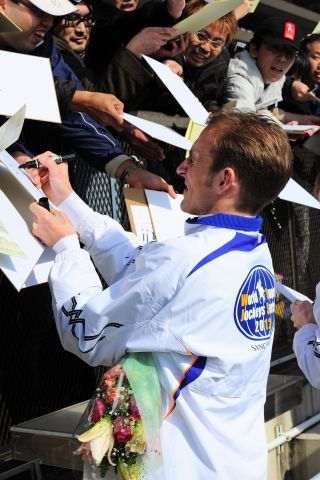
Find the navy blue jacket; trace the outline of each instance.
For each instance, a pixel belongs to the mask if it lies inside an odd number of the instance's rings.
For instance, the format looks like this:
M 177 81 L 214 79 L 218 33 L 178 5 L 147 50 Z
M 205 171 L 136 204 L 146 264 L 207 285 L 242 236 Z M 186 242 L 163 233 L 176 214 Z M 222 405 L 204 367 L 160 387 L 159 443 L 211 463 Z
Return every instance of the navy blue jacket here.
M 71 150 L 77 153 L 86 161 L 100 170 L 104 170 L 105 164 L 115 157 L 124 153 L 120 142 L 103 126 L 94 120 L 90 115 L 80 112 L 69 112 L 62 120 L 62 124 L 55 124 L 47 122 L 42 122 L 26 120 L 24 127 L 25 144 L 15 145 L 14 148 L 27 152 L 34 152 L 38 154 L 44 151 L 49 150 L 59 153 L 64 153 L 62 150 L 67 146 L 67 150 Z M 77 90 L 84 90 L 83 86 L 74 73 L 64 61 L 61 55 L 56 49 L 52 38 L 49 33 L 45 39 L 44 43 L 34 50 L 33 55 L 41 57 L 46 57 L 50 58 L 53 75 L 60 78 L 76 82 L 76 86 Z

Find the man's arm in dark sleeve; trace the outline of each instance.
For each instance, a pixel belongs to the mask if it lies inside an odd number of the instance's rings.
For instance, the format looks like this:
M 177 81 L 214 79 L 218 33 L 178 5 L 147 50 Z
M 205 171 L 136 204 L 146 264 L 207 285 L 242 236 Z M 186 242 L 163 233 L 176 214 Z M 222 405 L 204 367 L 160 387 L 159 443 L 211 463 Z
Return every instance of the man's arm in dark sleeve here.
M 71 111 L 71 107 L 72 99 L 77 88 L 75 80 L 70 80 L 64 79 L 60 77 L 54 77 L 54 81 L 56 92 L 60 113 L 62 119 L 67 117 Z

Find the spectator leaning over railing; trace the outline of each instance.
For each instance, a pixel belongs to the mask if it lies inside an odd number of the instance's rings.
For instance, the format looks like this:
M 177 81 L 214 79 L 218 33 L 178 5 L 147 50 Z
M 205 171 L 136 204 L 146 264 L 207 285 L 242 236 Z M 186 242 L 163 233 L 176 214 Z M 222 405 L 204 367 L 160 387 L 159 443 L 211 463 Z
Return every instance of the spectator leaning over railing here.
M 224 89 L 224 103 L 234 102 L 235 107 L 243 111 L 254 111 L 270 117 L 275 121 L 305 123 L 306 119 L 303 115 L 293 114 L 282 112 L 281 116 L 276 117 L 269 109 L 282 100 L 282 88 L 285 81 L 285 76 L 293 64 L 300 47 L 300 42 L 302 38 L 302 32 L 299 26 L 293 21 L 279 17 L 270 17 L 260 25 L 246 49 L 236 54 L 234 59 L 230 61 L 227 78 Z
M 234 14 L 230 13 L 213 22 L 198 32 L 179 38 L 177 42 L 171 42 L 164 47 L 158 41 L 158 51 L 156 47 L 156 42 L 147 42 L 148 38 L 152 38 L 152 28 L 143 30 L 128 42 L 125 55 L 131 58 L 131 65 L 134 61 L 135 71 L 131 76 L 125 61 L 118 61 L 115 55 L 109 65 L 109 71 L 114 87 L 114 93 L 132 109 L 155 111 L 173 115 L 183 113 L 180 107 L 166 88 L 141 58 L 142 54 L 154 56 L 168 65 L 174 72 L 179 74 L 191 90 L 209 111 L 213 111 L 218 108 L 230 57 L 226 44 L 235 36 L 237 24 Z M 197 0 L 189 3 L 182 14 L 186 17 L 202 9 L 207 3 L 203 0 Z M 136 95 L 128 96 L 136 90 Z M 170 36 L 168 31 L 167 41 Z
M 123 98 L 127 111 L 131 111 L 134 104 L 143 93 L 143 83 L 140 78 L 144 76 L 145 68 L 135 54 L 131 54 L 130 47 L 121 46 L 104 73 L 97 73 L 87 67 L 83 61 L 90 38 L 91 31 L 95 21 L 91 5 L 88 0 L 70 0 L 77 6 L 77 10 L 71 14 L 56 18 L 52 30 L 57 49 L 62 55 L 64 60 L 75 73 L 85 88 L 90 91 L 119 95 Z M 147 54 L 159 50 L 170 38 L 176 31 L 170 27 L 152 27 L 142 30 L 129 42 L 135 50 Z M 142 154 L 144 158 L 163 159 L 163 151 L 158 144 L 137 128 L 129 127 L 124 123 L 122 127 L 122 131 L 117 134 L 129 142 L 137 154 Z M 118 72 L 115 77 L 114 72 Z M 148 72 L 148 81 L 150 75 Z
M 287 111 L 307 115 L 305 116 L 310 116 L 310 123 L 319 123 L 319 118 L 314 115 L 319 116 L 320 112 L 320 34 L 312 34 L 305 37 L 301 43 L 301 49 L 306 67 L 302 69 L 301 73 L 295 72 L 291 75 L 291 81 L 289 80 L 288 84 L 291 88 L 289 94 L 287 89 L 283 92 L 284 101 L 283 108 Z M 292 95 L 297 89 L 297 94 L 292 99 Z
M 119 141 L 114 138 L 107 129 L 92 119 L 89 115 L 80 112 L 72 112 L 62 120 L 62 124 L 58 125 L 41 122 L 34 123 L 28 119 L 25 123 L 24 130 L 27 146 L 21 145 L 19 151 L 15 152 L 15 157 L 20 163 L 28 160 L 27 155 L 32 151 L 39 152 L 54 144 L 56 150 L 61 153 L 60 142 L 62 141 L 92 165 L 116 177 L 120 177 L 132 186 L 163 190 L 168 191 L 174 196 L 173 190 L 159 177 L 144 170 L 127 155 L 125 155 Z M 50 58 L 52 71 L 55 76 L 75 81 L 78 90 L 83 90 L 82 85 L 72 71 L 64 62 L 61 56 L 55 49 L 52 38 L 48 32 L 52 26 L 54 16 L 63 15 L 72 11 L 75 7 L 66 0 L 60 0 L 59 4 L 54 0 L 43 0 L 40 8 L 30 0 L 0 0 L 0 10 L 22 28 L 22 32 L 0 32 L 0 49 L 21 53 L 31 53 L 40 57 Z
M 96 73 L 100 74 L 104 72 L 112 57 L 114 56 L 121 45 L 125 45 L 138 33 L 145 28 L 155 26 L 172 26 L 181 15 L 185 4 L 185 0 L 165 0 L 164 2 L 152 1 L 148 2 L 139 9 L 126 12 L 115 7 L 115 1 L 111 1 L 104 5 L 98 4 L 95 9 L 97 21 L 92 30 L 91 38 L 86 57 L 86 63 L 88 67 L 93 69 Z

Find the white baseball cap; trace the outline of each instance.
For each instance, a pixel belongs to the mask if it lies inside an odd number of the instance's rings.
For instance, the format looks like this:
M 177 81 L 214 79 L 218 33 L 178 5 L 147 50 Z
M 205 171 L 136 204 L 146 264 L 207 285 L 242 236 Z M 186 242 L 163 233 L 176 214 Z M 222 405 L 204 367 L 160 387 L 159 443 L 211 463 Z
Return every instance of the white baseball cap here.
M 77 7 L 67 0 L 28 0 L 38 8 L 43 11 L 53 16 L 63 16 L 71 13 L 77 10 Z

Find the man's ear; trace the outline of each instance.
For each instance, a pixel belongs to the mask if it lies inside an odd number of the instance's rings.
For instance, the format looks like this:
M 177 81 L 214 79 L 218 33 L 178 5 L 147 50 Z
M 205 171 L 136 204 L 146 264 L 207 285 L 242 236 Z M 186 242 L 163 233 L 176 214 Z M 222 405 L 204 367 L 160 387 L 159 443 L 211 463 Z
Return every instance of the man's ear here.
M 234 170 L 230 167 L 226 167 L 217 175 L 219 175 L 217 187 L 217 194 L 222 195 L 228 192 L 234 185 L 236 181 L 236 176 Z
M 251 43 L 249 47 L 249 53 L 252 58 L 257 58 L 258 54 L 258 49 L 256 45 L 252 43 Z

